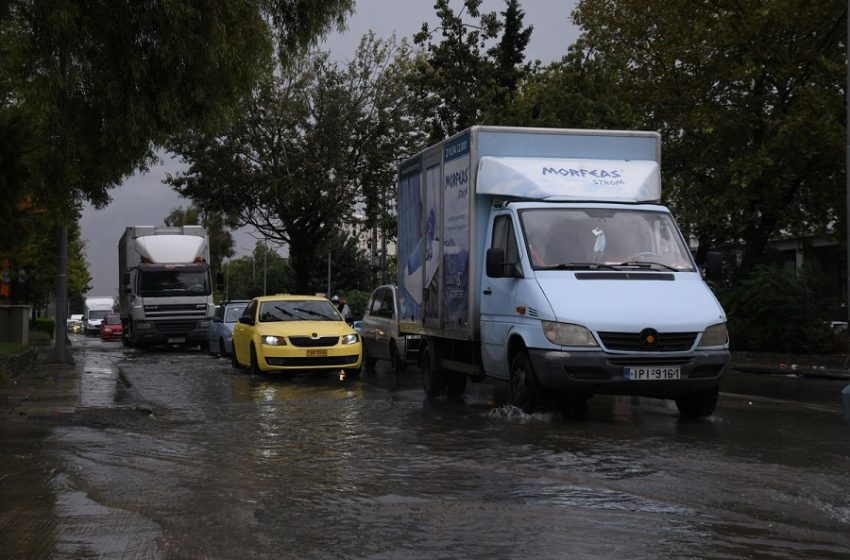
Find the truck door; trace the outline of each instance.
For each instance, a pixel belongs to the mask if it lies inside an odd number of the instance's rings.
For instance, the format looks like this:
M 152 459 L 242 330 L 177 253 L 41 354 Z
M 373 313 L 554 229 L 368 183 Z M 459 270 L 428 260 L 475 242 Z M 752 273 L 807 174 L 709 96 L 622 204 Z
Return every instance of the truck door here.
M 492 278 L 487 274 L 486 266 L 482 268 L 480 306 L 480 324 L 482 363 L 487 374 L 494 377 L 508 379 L 507 351 L 507 337 L 517 316 L 516 307 L 516 287 L 520 279 L 513 277 L 504 277 Z M 506 212 L 493 216 L 489 230 L 490 234 L 485 249 L 500 248 L 504 250 L 506 263 L 519 263 L 520 259 L 515 227 L 512 214 Z

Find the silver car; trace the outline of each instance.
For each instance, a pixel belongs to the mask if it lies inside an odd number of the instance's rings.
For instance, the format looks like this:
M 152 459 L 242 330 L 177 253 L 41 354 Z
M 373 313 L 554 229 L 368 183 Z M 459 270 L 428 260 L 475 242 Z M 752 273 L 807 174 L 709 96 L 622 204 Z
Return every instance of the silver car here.
M 225 302 L 217 307 L 213 320 L 207 332 L 208 349 L 210 353 L 227 356 L 232 354 L 232 334 L 233 328 L 247 306 L 250 302 L 246 300 L 238 300 Z
M 373 369 L 378 359 L 388 360 L 395 371 L 399 372 L 404 371 L 408 360 L 413 361 L 417 358 L 413 355 L 418 349 L 418 337 L 403 337 L 399 335 L 398 298 L 396 285 L 388 285 L 380 286 L 374 290 L 371 296 L 359 329 L 363 341 L 364 365 L 368 371 Z

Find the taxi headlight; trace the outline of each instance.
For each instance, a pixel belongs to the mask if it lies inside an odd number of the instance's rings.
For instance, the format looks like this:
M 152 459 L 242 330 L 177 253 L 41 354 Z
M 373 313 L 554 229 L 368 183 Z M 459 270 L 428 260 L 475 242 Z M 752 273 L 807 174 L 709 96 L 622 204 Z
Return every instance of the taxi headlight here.
M 547 339 L 554 344 L 563 346 L 586 347 L 594 347 L 598 346 L 591 332 L 586 328 L 580 325 L 547 321 L 542 321 L 542 328 Z
M 287 344 L 284 337 L 275 336 L 271 335 L 263 335 L 261 339 L 262 344 L 272 346 L 283 346 Z
M 716 347 L 728 344 L 728 335 L 727 328 L 725 323 L 720 323 L 707 327 L 703 334 L 699 346 L 700 348 L 707 347 Z
M 343 335 L 341 338 L 341 343 L 344 345 L 356 344 L 359 340 L 359 336 L 353 333 L 351 334 Z

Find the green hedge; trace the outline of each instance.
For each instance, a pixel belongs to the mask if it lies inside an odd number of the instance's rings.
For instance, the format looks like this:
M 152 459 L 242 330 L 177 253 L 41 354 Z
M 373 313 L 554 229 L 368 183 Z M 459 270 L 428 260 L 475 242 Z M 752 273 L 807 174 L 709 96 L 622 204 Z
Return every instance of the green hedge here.
M 52 337 L 54 333 L 55 325 L 55 321 L 53 318 L 43 317 L 38 317 L 30 321 L 30 331 L 44 333 Z

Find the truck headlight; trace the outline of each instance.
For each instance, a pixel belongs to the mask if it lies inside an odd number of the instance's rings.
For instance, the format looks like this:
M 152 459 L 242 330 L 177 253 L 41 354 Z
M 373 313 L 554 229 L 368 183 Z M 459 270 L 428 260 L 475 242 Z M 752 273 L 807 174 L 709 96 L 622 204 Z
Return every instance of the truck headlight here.
M 135 329 L 138 330 L 148 330 L 152 328 L 153 324 L 149 322 L 143 321 L 139 321 L 134 324 Z
M 707 327 L 700 340 L 699 348 L 725 346 L 728 342 L 728 335 L 727 328 L 725 323 L 720 323 Z
M 208 321 L 199 321 L 197 324 L 197 328 L 208 328 L 210 324 L 210 322 Z
M 261 341 L 263 345 L 278 346 L 284 346 L 287 344 L 284 337 L 274 336 L 270 335 L 266 335 L 261 337 Z
M 341 343 L 344 345 L 348 345 L 357 343 L 359 340 L 359 336 L 356 334 L 350 334 L 342 336 Z
M 580 325 L 547 321 L 542 321 L 542 326 L 544 334 L 548 340 L 554 344 L 563 346 L 592 347 L 597 347 L 598 345 L 590 331 L 586 328 Z

